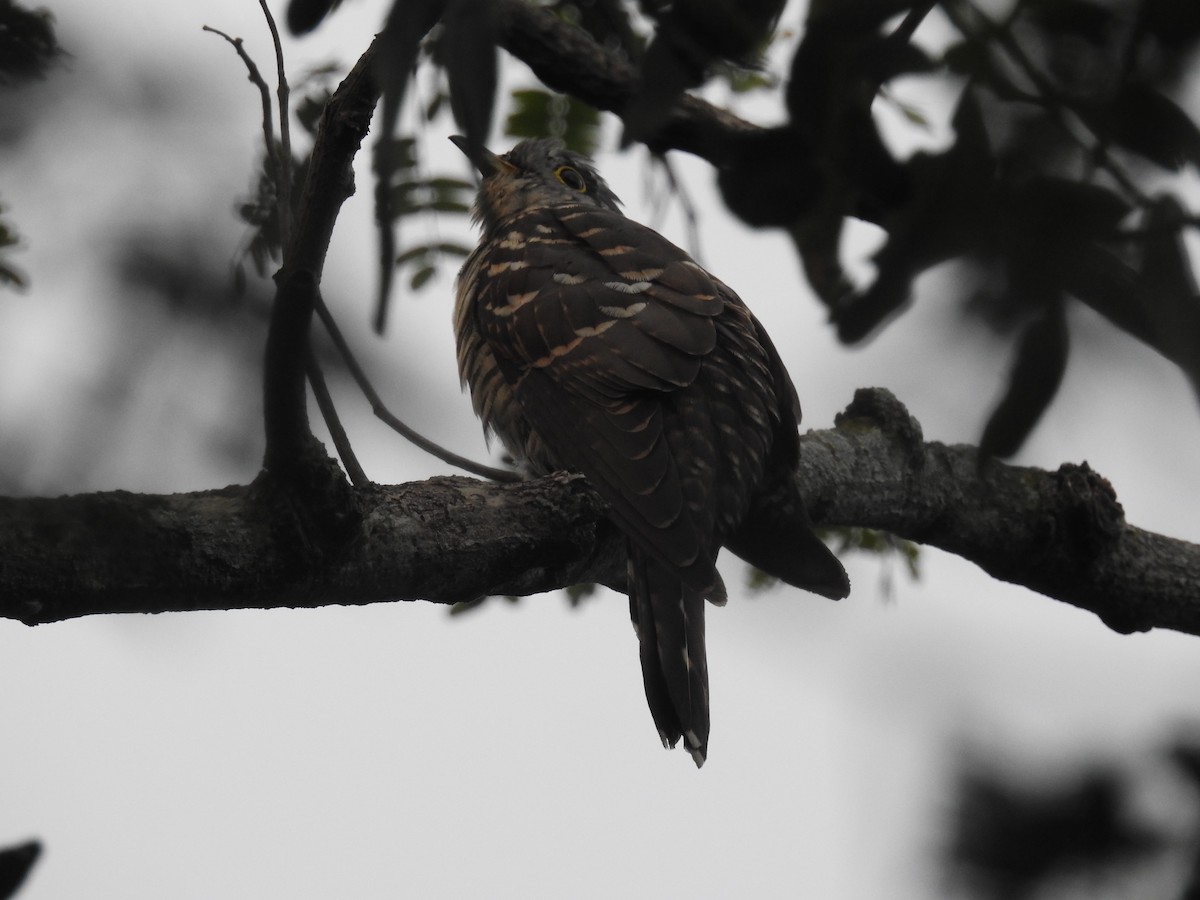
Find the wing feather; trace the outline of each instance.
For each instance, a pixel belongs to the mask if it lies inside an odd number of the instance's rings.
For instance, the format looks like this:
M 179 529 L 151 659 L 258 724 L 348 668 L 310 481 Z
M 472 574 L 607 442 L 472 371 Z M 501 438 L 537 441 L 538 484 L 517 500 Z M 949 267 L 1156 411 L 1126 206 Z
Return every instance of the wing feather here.
M 703 503 L 694 484 L 684 482 L 672 449 L 687 446 L 686 422 L 675 422 L 677 393 L 694 383 L 717 343 L 716 321 L 726 309 L 718 284 L 680 250 L 660 235 L 607 209 L 581 209 L 564 213 L 536 209 L 514 224 L 510 239 L 493 244 L 475 313 L 479 329 L 532 426 L 559 465 L 583 472 L 609 503 L 618 522 L 651 555 L 677 568 L 695 590 L 708 590 L 715 582 L 715 545 L 710 522 L 695 519 Z

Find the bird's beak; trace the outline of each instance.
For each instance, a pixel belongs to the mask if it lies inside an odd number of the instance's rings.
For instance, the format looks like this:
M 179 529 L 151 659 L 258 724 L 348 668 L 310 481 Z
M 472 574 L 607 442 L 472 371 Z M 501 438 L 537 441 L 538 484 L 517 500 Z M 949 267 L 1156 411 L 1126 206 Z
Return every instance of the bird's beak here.
M 472 162 L 476 166 L 483 177 L 502 172 L 512 173 L 516 171 L 516 166 L 484 147 L 480 147 L 478 153 L 473 153 L 466 138 L 461 135 L 454 135 L 449 138 Z

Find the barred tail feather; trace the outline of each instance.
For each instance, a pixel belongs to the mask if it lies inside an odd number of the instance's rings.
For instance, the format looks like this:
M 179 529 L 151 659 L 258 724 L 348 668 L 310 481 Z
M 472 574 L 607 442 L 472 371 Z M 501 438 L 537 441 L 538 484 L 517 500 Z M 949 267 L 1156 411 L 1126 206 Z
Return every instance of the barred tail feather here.
M 629 582 L 631 616 L 639 637 L 641 665 L 648 706 L 665 747 L 674 747 L 681 737 L 698 767 L 705 762 L 710 727 L 704 617 L 705 594 L 683 583 L 673 570 L 630 545 Z

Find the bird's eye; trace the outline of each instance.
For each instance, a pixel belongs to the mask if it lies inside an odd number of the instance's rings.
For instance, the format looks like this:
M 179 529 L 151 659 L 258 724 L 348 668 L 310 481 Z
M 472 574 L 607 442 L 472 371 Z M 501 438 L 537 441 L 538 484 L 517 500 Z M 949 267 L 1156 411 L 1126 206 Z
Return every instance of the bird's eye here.
M 553 171 L 559 181 L 569 188 L 581 192 L 586 192 L 587 186 L 585 180 L 580 172 L 576 169 L 570 166 L 559 166 Z

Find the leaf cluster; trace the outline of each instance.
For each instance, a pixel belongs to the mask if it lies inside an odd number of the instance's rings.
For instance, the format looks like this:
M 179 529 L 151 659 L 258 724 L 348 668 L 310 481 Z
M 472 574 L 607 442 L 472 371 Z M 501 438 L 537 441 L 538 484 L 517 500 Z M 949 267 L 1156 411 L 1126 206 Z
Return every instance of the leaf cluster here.
M 1136 800 L 1140 787 L 1134 767 L 1093 760 L 1062 773 L 1037 777 L 1028 770 L 1011 771 L 976 750 L 964 754 L 956 776 L 944 860 L 946 873 L 956 889 L 955 895 L 991 900 L 1060 896 L 1142 896 L 1134 885 L 1140 873 L 1161 894 L 1166 875 L 1178 877 L 1178 866 L 1165 856 L 1174 842 L 1195 854 L 1195 831 L 1183 842 L 1172 836 L 1162 822 L 1149 819 Z M 1171 799 L 1178 821 L 1195 821 L 1195 744 L 1184 741 L 1167 754 L 1158 753 L 1137 762 L 1137 770 L 1154 770 L 1154 778 L 1176 781 L 1180 788 Z M 1185 876 L 1190 884 L 1182 891 L 1163 895 L 1195 897 L 1200 867 Z
M 380 285 L 375 314 L 375 329 L 382 332 L 387 319 L 394 269 L 409 268 L 409 288 L 415 292 L 430 282 L 449 256 L 454 262 L 469 254 L 469 248 L 452 241 L 432 240 L 405 247 L 396 243 L 401 221 L 429 214 L 457 216 L 469 213 L 476 186 L 449 175 L 426 175 L 419 144 L 414 134 L 396 134 L 398 111 L 415 67 L 430 66 L 441 76 L 434 93 L 422 111 L 425 121 L 434 121 L 448 106 L 459 129 L 465 134 L 471 155 L 478 155 L 491 124 L 496 94 L 496 60 L 497 24 L 493 5 L 467 0 L 432 1 L 393 10 L 381 39 L 380 60 L 375 73 L 383 89 L 383 129 L 373 155 L 376 174 L 376 218 L 380 240 Z M 599 111 L 578 99 L 542 89 L 515 89 L 511 95 L 511 108 L 504 126 L 509 137 L 556 136 L 578 152 L 593 153 L 599 136 Z
M 64 53 L 54 32 L 54 20 L 50 12 L 44 9 L 30 10 L 11 0 L 0 0 L 0 87 L 14 86 L 35 79 L 44 77 L 51 64 Z
M 239 292 L 244 291 L 246 282 L 245 263 L 248 259 L 258 277 L 266 277 L 279 263 L 282 258 L 283 231 L 280 216 L 279 191 L 279 175 L 274 164 L 282 152 L 281 144 L 276 142 L 274 151 L 263 151 L 252 194 L 239 200 L 235 210 L 239 219 L 249 227 L 248 236 L 235 263 L 235 275 Z M 308 158 L 294 157 L 291 168 L 293 208 L 294 214 L 307 174 Z
M 1200 392 L 1200 299 L 1184 245 L 1186 233 L 1198 225 L 1171 179 L 1185 167 L 1200 168 L 1200 127 L 1171 97 L 1200 36 L 1198 6 L 1147 0 L 1131 5 L 1099 0 L 1023 0 L 997 21 L 964 0 L 938 3 L 958 34 L 938 58 L 927 58 L 882 26 L 884 14 L 920 14 L 923 5 L 864 1 L 853 6 L 873 9 L 875 17 L 850 17 L 815 3 L 786 88 L 791 123 L 745 141 L 750 147 L 721 175 L 726 203 L 747 222 L 789 229 L 810 279 L 844 343 L 867 340 L 908 307 L 920 273 L 953 260 L 959 269 L 963 310 L 1013 341 L 1012 366 L 1005 391 L 982 432 L 982 450 L 1002 457 L 1017 452 L 1056 394 L 1069 361 L 1071 304 L 1082 303 L 1177 364 Z M 946 150 L 898 161 L 886 147 L 868 107 L 895 77 L 913 74 L 960 80 L 962 87 L 952 121 L 954 140 Z M 872 220 L 886 231 L 886 240 L 875 256 L 876 278 L 862 289 L 853 287 L 841 268 L 841 231 L 847 215 Z M 803 169 L 786 200 L 772 195 L 767 182 L 787 183 L 789 170 Z M 770 160 L 753 172 L 742 157 L 762 153 Z
M 850 345 L 873 337 L 913 303 L 915 281 L 928 269 L 954 263 L 960 309 L 1013 344 L 1007 385 L 980 438 L 986 453 L 1004 456 L 1017 452 L 1054 399 L 1069 362 L 1074 305 L 1084 305 L 1177 364 L 1200 393 L 1200 300 L 1185 242 L 1200 222 L 1181 190 L 1180 173 L 1200 168 L 1200 127 L 1177 100 L 1200 41 L 1200 5 L 1169 0 L 1014 0 L 999 17 L 968 0 L 816 0 L 808 5 L 800 39 L 782 69 L 743 83 L 756 88 L 778 82 L 786 120 L 770 127 L 754 126 L 720 110 L 697 123 L 681 124 L 690 91 L 712 78 L 754 72 L 777 33 L 783 0 L 565 1 L 541 6 L 588 35 L 592 62 L 565 78 L 542 59 L 533 67 L 548 88 L 518 91 L 506 127 L 513 137 L 557 134 L 584 151 L 594 146 L 599 114 L 570 91 L 621 116 L 625 141 L 639 141 L 658 152 L 682 144 L 712 161 L 725 205 L 747 224 L 785 230 L 840 340 Z M 472 152 L 478 152 L 493 116 L 497 45 L 513 46 L 503 28 L 512 3 L 482 4 L 475 0 L 414 0 L 394 5 L 386 23 L 377 74 L 383 87 L 383 140 L 395 134 L 396 111 L 417 65 L 432 65 L 445 74 L 446 92 L 425 110 L 432 117 L 447 100 Z M 395 261 L 414 267 L 412 283 L 425 284 L 444 249 L 436 241 L 396 252 L 390 229 L 400 215 L 455 203 L 431 182 L 391 168 L 380 143 L 376 163 L 383 268 L 378 323 L 382 323 Z M 958 91 L 949 146 L 902 159 L 891 150 L 876 116 L 876 103 L 891 103 L 917 128 L 928 120 L 919 106 L 895 100 L 894 83 L 912 76 L 938 80 Z M 853 217 L 877 224 L 885 233 L 870 284 L 856 285 L 842 268 L 845 223 Z M 952 37 L 936 52 L 920 49 L 912 36 L 934 9 L 952 28 Z M 591 81 L 592 73 L 632 71 L 637 82 Z
M 8 261 L 7 257 L 9 249 L 16 248 L 20 243 L 20 238 L 14 227 L 4 220 L 0 218 L 0 286 L 12 288 L 25 288 L 28 284 L 27 276 L 16 266 Z M 3 212 L 4 207 L 0 205 L 0 212 Z

